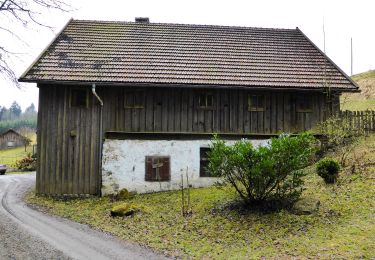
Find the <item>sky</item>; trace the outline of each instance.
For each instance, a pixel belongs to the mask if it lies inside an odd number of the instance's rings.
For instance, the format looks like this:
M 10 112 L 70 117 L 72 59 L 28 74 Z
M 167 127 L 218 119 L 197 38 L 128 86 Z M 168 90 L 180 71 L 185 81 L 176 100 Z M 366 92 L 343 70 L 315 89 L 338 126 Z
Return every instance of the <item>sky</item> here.
M 53 30 L 30 24 L 27 28 L 0 16 L 1 23 L 18 35 L 21 39 L 7 35 L 4 31 L 0 33 L 0 46 L 5 46 L 12 51 L 18 53 L 16 58 L 9 60 L 17 76 L 21 75 L 52 40 L 70 18 L 81 19 L 119 21 L 134 21 L 134 17 L 150 17 L 150 22 L 165 23 L 200 24 L 256 27 L 275 28 L 300 28 L 320 49 L 324 51 L 323 23 L 325 34 L 325 50 L 327 55 L 342 69 L 349 75 L 351 74 L 351 37 L 353 41 L 353 74 L 375 69 L 375 36 L 373 32 L 375 25 L 374 13 L 375 7 L 375 0 L 282 0 L 248 0 L 244 1 L 240 0 L 223 1 L 219 0 L 178 0 L 137 0 L 133 1 L 125 0 L 108 0 L 104 1 L 90 0 L 66 0 L 73 10 L 65 13 L 40 9 L 40 21 L 53 27 Z M 21 89 L 17 89 L 11 82 L 4 80 L 0 77 L 0 106 L 9 107 L 13 101 L 17 101 L 21 106 L 23 110 L 32 103 L 38 105 L 38 90 L 35 84 L 24 83 Z

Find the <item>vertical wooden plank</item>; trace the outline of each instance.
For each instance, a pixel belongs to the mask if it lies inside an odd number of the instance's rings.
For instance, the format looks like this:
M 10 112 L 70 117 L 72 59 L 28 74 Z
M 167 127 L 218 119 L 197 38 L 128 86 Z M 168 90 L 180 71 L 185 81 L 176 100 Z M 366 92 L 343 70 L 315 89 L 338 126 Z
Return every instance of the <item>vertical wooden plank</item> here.
M 85 136 L 89 133 L 87 130 L 85 122 L 86 122 L 86 118 L 87 114 L 91 112 L 91 110 L 92 104 L 90 103 L 88 108 L 85 108 L 81 109 L 80 113 L 79 132 L 80 132 L 79 137 L 79 161 L 78 166 L 79 164 L 78 171 L 79 180 L 78 185 L 78 194 L 84 194 L 84 185 L 85 181 L 84 170 L 84 165 L 85 159 L 84 161 L 85 155 L 84 151 L 85 143 Z
M 238 127 L 237 132 L 240 133 L 244 133 L 244 124 L 245 120 L 244 115 L 244 102 L 243 95 L 244 97 L 244 92 L 243 90 L 239 90 L 237 98 L 237 104 L 238 104 L 237 108 L 238 118 Z
M 160 132 L 162 131 L 162 99 L 161 94 L 159 91 L 155 91 L 154 94 L 155 94 L 154 99 L 154 121 L 155 131 Z
M 64 172 L 63 177 L 64 181 L 63 186 L 63 193 L 65 194 L 69 194 L 70 183 L 69 182 L 70 174 L 72 170 L 68 167 L 70 167 L 70 156 L 69 158 L 70 146 L 71 143 L 70 138 L 70 109 L 69 104 L 70 98 L 69 100 L 70 94 L 69 89 L 68 87 L 64 87 L 64 130 L 63 141 L 64 145 L 63 152 L 63 159 L 62 157 L 63 162 Z
M 270 93 L 265 93 L 265 104 L 264 121 L 264 133 L 268 134 L 271 133 L 271 121 L 270 123 L 271 117 L 271 98 Z
M 168 96 L 168 107 L 166 111 L 167 114 L 165 116 L 168 120 L 167 131 L 170 132 L 174 132 L 175 126 L 175 107 L 176 99 L 178 98 L 177 93 L 178 92 L 173 89 L 171 89 L 167 92 L 169 93 L 165 93 L 165 96 Z
M 183 115 L 182 114 L 181 108 L 182 104 L 182 96 L 181 89 L 176 89 L 174 92 L 175 97 L 174 108 L 173 127 L 173 132 L 181 132 L 181 119 Z
M 229 132 L 233 133 L 236 132 L 237 127 L 236 122 L 236 113 L 235 102 L 236 90 L 235 90 L 228 91 L 228 93 L 229 99 L 228 97 L 229 107 L 229 114 L 229 123 L 228 128 L 229 126 Z
M 284 92 L 278 92 L 277 99 L 277 132 L 280 133 L 285 132 L 284 127 Z
M 45 138 L 46 142 L 44 143 L 45 155 L 44 153 L 45 163 L 44 170 L 46 174 L 45 173 L 44 185 L 46 185 L 46 187 L 45 191 L 47 194 L 51 194 L 52 190 L 51 189 L 51 173 L 49 172 L 50 160 L 50 140 L 51 142 L 50 135 L 51 135 L 50 120 L 51 113 L 46 113 L 45 122 L 45 128 L 46 126 L 45 133 Z M 51 111 L 53 99 L 52 101 L 52 90 L 53 89 L 49 88 L 46 92 L 48 101 L 47 102 L 48 111 Z
M 132 131 L 132 109 L 127 107 L 126 108 L 124 103 L 124 129 L 127 133 L 128 132 Z M 112 101 L 111 102 L 112 96 L 109 96 L 109 100 L 106 102 L 106 106 L 108 102 L 109 109 L 109 113 L 115 113 L 115 107 Z M 130 98 L 130 92 L 124 91 L 124 101 Z
M 37 163 L 36 184 L 36 191 L 39 195 L 40 194 L 44 193 L 43 178 L 43 174 L 44 174 L 43 170 L 44 160 L 41 147 L 45 146 L 44 145 L 43 135 L 42 135 L 44 127 L 43 126 L 44 121 L 45 93 L 44 88 L 40 85 L 38 89 L 39 93 L 39 99 L 38 110 L 37 129 L 38 127 L 37 134 Z
M 187 121 L 188 132 L 193 132 L 193 126 L 194 122 L 193 120 L 195 107 L 194 106 L 194 95 L 193 91 L 189 90 L 187 90 L 188 100 L 188 123 Z
M 193 103 L 193 123 L 192 128 L 194 133 L 195 132 L 199 132 L 200 130 L 200 125 L 199 120 L 200 122 L 200 116 L 202 111 L 198 106 L 198 97 L 196 92 L 195 91 L 192 93 Z
M 313 113 L 305 113 L 304 122 L 304 129 L 302 130 L 306 131 L 311 129 L 312 128 L 311 124 L 312 122 L 311 118 Z
M 189 131 L 188 126 L 188 120 L 189 102 L 189 96 L 186 89 L 182 89 L 181 92 L 182 103 L 181 106 L 181 131 L 183 132 L 187 132 Z
M 55 101 L 57 104 L 58 109 L 57 107 L 56 135 L 57 133 L 55 152 L 54 150 L 54 155 L 56 159 L 55 169 L 56 175 L 55 183 L 56 189 L 56 193 L 61 195 L 62 191 L 62 183 L 63 185 L 62 172 L 61 159 L 63 147 L 62 138 L 63 135 L 62 126 L 64 99 L 63 91 L 60 87 L 56 89 L 57 94 L 57 98 Z
M 168 90 L 168 94 L 164 88 L 163 90 L 159 92 L 161 103 L 162 101 L 161 111 L 161 115 L 162 129 L 160 129 L 164 132 L 167 132 L 168 130 L 168 104 L 171 102 L 170 97 L 171 97 L 169 93 L 170 93 L 171 90 L 170 89 L 166 89 Z
M 97 102 L 94 102 L 91 108 L 91 129 L 89 129 L 93 138 L 91 138 L 90 147 L 90 153 L 86 156 L 90 156 L 90 175 L 88 181 L 90 184 L 89 191 L 90 189 L 90 194 L 95 194 L 99 191 L 100 187 L 99 185 L 101 177 L 99 175 L 99 169 L 100 165 L 98 152 L 100 147 L 99 146 L 100 138 L 104 138 L 99 134 L 100 121 L 99 114 L 100 109 Z
M 90 160 L 90 152 L 91 142 L 98 139 L 99 138 L 91 138 L 92 134 L 91 127 L 92 118 L 94 113 L 93 108 L 96 104 L 95 100 L 91 95 L 90 102 L 90 107 L 89 112 L 85 117 L 85 132 L 91 134 L 86 134 L 84 138 L 84 164 L 83 177 L 84 181 L 82 185 L 84 195 L 85 194 L 90 194 L 90 163 L 94 163 Z M 124 108 L 121 108 L 122 113 L 122 116 L 120 116 L 120 120 L 122 120 L 121 125 L 121 129 L 123 126 L 123 116 Z
M 284 103 L 284 109 L 281 111 L 284 111 L 284 118 L 283 124 L 284 122 L 283 131 L 285 132 L 289 132 L 293 131 L 296 126 L 296 113 L 294 108 L 293 110 L 293 102 L 291 102 L 291 97 L 290 93 L 286 92 L 285 94 L 284 92 L 284 100 L 283 105 Z
M 146 124 L 145 128 L 147 132 L 151 132 L 154 131 L 154 117 L 153 119 L 154 113 L 154 108 L 153 99 L 154 91 L 151 89 L 147 89 L 145 92 L 145 100 L 146 98 L 145 105 L 145 118 Z
M 245 90 L 242 98 L 243 102 L 243 111 L 244 121 L 244 133 L 248 134 L 249 133 L 251 132 L 251 116 L 249 110 L 248 104 L 249 92 Z
M 223 91 L 219 89 L 215 91 L 215 111 L 213 117 L 214 115 L 214 131 L 215 133 L 219 133 L 221 131 L 220 120 L 222 111 L 221 100 L 221 92 Z
M 256 111 L 251 111 L 249 112 L 250 116 L 250 132 L 253 133 L 257 133 L 258 131 L 258 116 Z
M 277 133 L 277 93 L 273 92 L 270 92 L 270 97 L 271 101 L 270 108 L 270 133 Z
M 222 121 L 224 125 L 223 129 L 225 133 L 226 133 L 230 131 L 230 111 L 229 92 L 228 90 L 223 90 L 223 94 L 222 98 L 224 110 L 223 108 L 223 117 Z

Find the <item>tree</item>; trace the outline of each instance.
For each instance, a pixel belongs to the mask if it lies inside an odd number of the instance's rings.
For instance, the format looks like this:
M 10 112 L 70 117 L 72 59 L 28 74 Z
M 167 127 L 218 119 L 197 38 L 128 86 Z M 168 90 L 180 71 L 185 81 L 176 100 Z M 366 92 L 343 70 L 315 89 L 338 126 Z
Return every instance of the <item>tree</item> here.
M 14 101 L 9 109 L 9 110 L 11 114 L 12 119 L 15 118 L 19 118 L 21 114 L 22 110 L 19 104 L 15 101 Z
M 0 31 L 12 36 L 18 40 L 22 41 L 21 37 L 13 32 L 13 29 L 5 27 L 3 21 L 7 21 L 15 24 L 19 24 L 28 29 L 30 24 L 52 29 L 49 25 L 42 21 L 40 10 L 51 10 L 68 11 L 69 5 L 66 4 L 61 0 L 0 0 L 0 20 L 2 21 L 0 24 Z M 6 48 L 4 43 L 0 41 L 0 74 L 2 77 L 11 81 L 18 87 L 20 86 L 16 76 L 10 65 L 10 58 L 18 54 Z
M 25 109 L 25 113 L 32 114 L 36 113 L 35 108 L 35 107 L 34 103 L 31 103 L 31 105 Z
M 8 120 L 9 118 L 9 111 L 6 107 L 2 107 L 0 111 L 0 121 Z

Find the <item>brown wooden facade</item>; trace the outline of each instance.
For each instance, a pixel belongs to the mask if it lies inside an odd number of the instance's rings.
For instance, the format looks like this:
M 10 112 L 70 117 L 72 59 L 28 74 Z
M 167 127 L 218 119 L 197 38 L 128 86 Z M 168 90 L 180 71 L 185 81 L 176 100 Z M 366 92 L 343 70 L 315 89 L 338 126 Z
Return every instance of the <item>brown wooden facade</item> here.
M 88 107 L 76 107 L 71 105 L 71 94 L 72 88 L 60 86 L 46 86 L 39 88 L 38 133 L 37 131 L 38 151 L 38 161 L 39 159 L 36 187 L 37 192 L 43 194 L 99 194 L 100 186 L 100 171 L 99 146 L 100 142 L 99 129 L 99 106 L 92 95 L 88 95 Z
M 263 90 L 220 88 L 152 87 L 97 86 L 97 92 L 103 101 L 103 137 L 106 132 L 143 133 L 157 134 L 164 133 L 176 134 L 180 133 L 191 134 L 213 133 L 247 135 L 255 134 L 264 136 L 286 132 L 298 132 L 310 129 L 318 122 L 324 119 L 329 112 L 327 94 L 320 91 L 286 90 Z M 99 194 L 101 184 L 100 167 L 101 163 L 100 144 L 100 104 L 91 92 L 91 86 L 55 85 L 39 85 L 38 146 L 39 164 L 37 178 L 37 192 L 44 194 Z M 333 102 L 338 103 L 338 96 Z
M 26 141 L 26 138 L 15 131 L 11 129 L 9 129 L 9 130 L 1 134 L 0 135 L 0 150 L 3 149 L 19 147 L 24 146 Z

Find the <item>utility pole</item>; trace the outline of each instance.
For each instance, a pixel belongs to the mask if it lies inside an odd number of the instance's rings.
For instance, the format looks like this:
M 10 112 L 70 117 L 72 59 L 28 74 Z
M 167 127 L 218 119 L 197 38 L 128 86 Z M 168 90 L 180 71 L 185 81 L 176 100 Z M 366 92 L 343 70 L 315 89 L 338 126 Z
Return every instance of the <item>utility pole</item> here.
M 353 45 L 352 36 L 351 39 L 351 77 L 353 74 Z
M 324 47 L 324 52 L 326 55 L 326 44 L 325 29 L 324 16 L 323 17 L 323 33 Z

